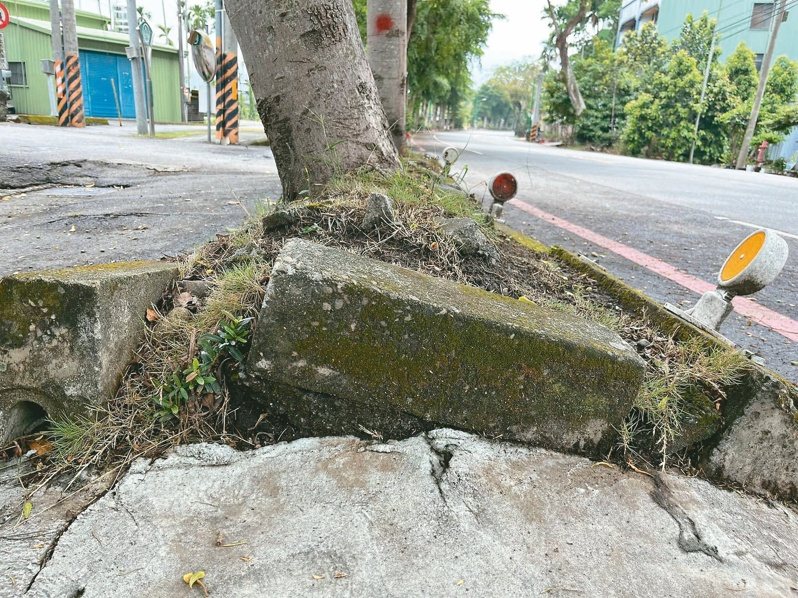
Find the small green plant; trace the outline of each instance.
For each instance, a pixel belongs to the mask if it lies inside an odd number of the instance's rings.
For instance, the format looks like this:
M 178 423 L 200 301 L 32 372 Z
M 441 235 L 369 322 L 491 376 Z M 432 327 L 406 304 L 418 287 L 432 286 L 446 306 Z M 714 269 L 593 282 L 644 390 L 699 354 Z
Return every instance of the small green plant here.
M 213 363 L 228 357 L 233 359 L 237 365 L 241 365 L 245 359 L 242 350 L 248 342 L 252 318 L 232 318 L 226 323 L 221 325 L 215 333 L 208 333 L 199 338 L 203 357 Z
M 668 458 L 681 443 L 687 425 L 692 427 L 710 425 L 706 414 L 719 412 L 726 397 L 726 389 L 738 383 L 751 364 L 741 353 L 732 349 L 710 347 L 701 339 L 678 342 L 671 337 L 664 348 L 663 354 L 650 362 L 644 385 L 635 402 L 635 409 L 621 432 L 621 444 L 627 452 L 633 445 L 646 444 L 644 436 L 649 435 L 650 443 L 658 454 L 662 467 L 666 466 Z
M 219 378 L 225 371 L 223 367 L 232 361 L 232 367 L 227 368 L 234 376 L 245 359 L 244 350 L 249 340 L 251 318 L 237 318 L 228 313 L 229 320 L 221 324 L 216 332 L 203 334 L 199 340 L 201 349 L 199 355 L 193 358 L 185 369 L 173 372 L 169 378 L 161 384 L 158 396 L 156 400 L 160 409 L 159 414 L 162 419 L 178 415 L 181 407 L 191 399 L 208 394 L 220 395 L 224 392 L 223 385 Z

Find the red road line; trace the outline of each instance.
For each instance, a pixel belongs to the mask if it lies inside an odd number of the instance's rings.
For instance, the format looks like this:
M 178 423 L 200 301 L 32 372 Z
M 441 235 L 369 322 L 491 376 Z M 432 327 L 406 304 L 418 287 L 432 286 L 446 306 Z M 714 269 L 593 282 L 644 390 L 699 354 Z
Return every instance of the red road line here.
M 548 213 L 520 200 L 516 199 L 509 202 L 514 207 L 585 239 L 682 286 L 699 294 L 714 289 L 715 285 L 680 271 L 668 263 L 590 230 Z M 740 314 L 772 330 L 794 342 L 798 342 L 798 321 L 792 319 L 744 297 L 738 297 L 733 300 L 734 309 Z

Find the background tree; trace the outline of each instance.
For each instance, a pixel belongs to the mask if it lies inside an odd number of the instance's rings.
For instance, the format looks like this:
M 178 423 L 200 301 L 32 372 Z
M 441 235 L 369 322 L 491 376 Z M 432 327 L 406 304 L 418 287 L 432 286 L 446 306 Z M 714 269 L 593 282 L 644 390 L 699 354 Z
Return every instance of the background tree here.
M 227 10 L 249 68 L 251 83 L 258 99 L 258 111 L 272 145 L 272 149 L 283 187 L 284 198 L 290 200 L 313 191 L 329 182 L 336 174 L 348 172 L 368 164 L 387 169 L 398 167 L 398 157 L 390 136 L 371 71 L 367 62 L 351 0 L 308 0 L 298 3 L 293 0 L 272 0 L 266 9 L 259 0 L 227 0 Z
M 620 3 L 616 0 L 568 0 L 563 6 L 554 7 L 551 0 L 547 0 L 547 5 L 544 11 L 545 16 L 549 19 L 552 31 L 548 45 L 548 51 L 544 49 L 544 59 L 550 59 L 552 50 L 556 50 L 560 63 L 562 80 L 569 97 L 574 113 L 578 117 L 585 109 L 585 103 L 581 93 L 580 87 L 571 65 L 570 52 L 572 45 L 578 41 L 574 34 L 583 33 L 588 25 L 598 28 L 600 24 L 608 18 L 617 19 L 616 11 L 620 10 Z
M 517 134 L 522 135 L 532 105 L 535 81 L 540 71 L 540 66 L 531 60 L 520 60 L 496 68 L 490 78 L 477 90 L 473 106 L 472 122 L 485 124 L 490 127 L 512 128 Z
M 627 122 L 623 135 L 624 143 L 628 151 L 634 155 L 642 154 L 648 157 L 660 157 L 670 160 L 685 160 L 688 156 L 693 137 L 693 126 L 699 102 L 702 76 L 698 69 L 696 60 L 684 50 L 679 50 L 671 59 L 665 72 L 655 74 L 653 84 L 658 93 L 656 97 L 644 92 L 626 105 Z

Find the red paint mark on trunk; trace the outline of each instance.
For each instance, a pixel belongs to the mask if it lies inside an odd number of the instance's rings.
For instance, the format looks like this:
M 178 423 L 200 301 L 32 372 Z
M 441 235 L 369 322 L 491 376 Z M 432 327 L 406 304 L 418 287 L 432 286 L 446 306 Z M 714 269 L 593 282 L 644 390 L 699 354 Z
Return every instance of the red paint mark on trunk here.
M 626 245 L 603 236 L 595 232 L 548 213 L 517 199 L 509 202 L 509 204 L 543 220 L 555 225 L 637 264 L 699 294 L 715 289 L 715 285 L 680 271 L 668 263 L 646 254 Z M 798 321 L 792 319 L 761 305 L 750 299 L 743 297 L 738 297 L 733 300 L 735 311 L 768 328 L 794 342 L 798 342 Z
M 394 22 L 391 16 L 384 13 L 377 16 L 375 21 L 376 29 L 378 33 L 384 33 L 391 30 L 394 26 Z

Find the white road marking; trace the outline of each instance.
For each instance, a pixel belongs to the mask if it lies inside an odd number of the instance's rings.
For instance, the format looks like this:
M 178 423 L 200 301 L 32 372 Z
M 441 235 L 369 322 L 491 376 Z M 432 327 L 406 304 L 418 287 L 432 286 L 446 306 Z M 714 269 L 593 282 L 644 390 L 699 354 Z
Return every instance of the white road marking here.
M 785 236 L 794 239 L 798 240 L 798 235 L 793 234 L 789 233 L 776 229 L 742 221 L 731 219 L 725 217 L 719 216 L 715 216 L 715 219 L 729 222 L 741 225 L 747 227 L 755 229 L 761 229 L 766 228 L 782 236 Z
M 483 153 L 475 150 L 469 149 L 467 146 L 462 150 L 459 151 L 466 151 L 479 155 L 484 155 Z M 446 142 L 445 142 L 436 136 L 438 135 L 433 135 L 433 139 L 446 146 L 450 145 Z

